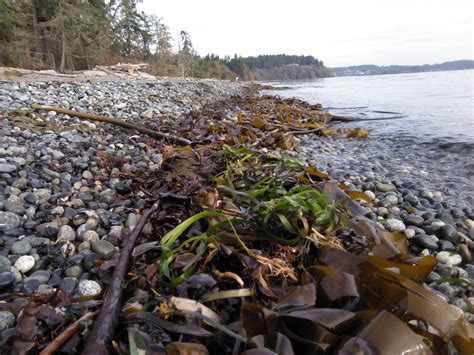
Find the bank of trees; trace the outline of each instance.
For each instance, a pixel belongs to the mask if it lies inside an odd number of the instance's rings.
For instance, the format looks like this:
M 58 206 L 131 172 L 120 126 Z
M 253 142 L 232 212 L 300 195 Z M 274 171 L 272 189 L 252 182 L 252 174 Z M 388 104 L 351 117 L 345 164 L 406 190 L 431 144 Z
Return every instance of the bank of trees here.
M 231 70 L 242 78 L 250 80 L 283 80 L 306 79 L 321 77 L 325 77 L 330 75 L 330 71 L 325 67 L 323 62 L 311 56 L 303 56 L 279 54 L 280 55 L 263 55 L 247 57 L 243 57 L 235 55 L 233 58 L 227 57 L 222 60 Z
M 173 38 L 168 27 L 161 18 L 138 11 L 139 0 L 0 0 L 0 65 L 20 67 L 32 69 L 54 69 L 64 72 L 92 68 L 96 65 L 107 65 L 119 62 L 148 62 L 150 73 L 165 76 L 186 76 L 231 79 L 235 78 L 263 80 L 308 78 L 326 75 L 324 66 L 322 62 L 310 56 L 270 55 L 244 58 L 239 56 L 222 58 L 215 55 L 199 56 L 193 46 L 190 34 L 183 30 L 177 40 L 178 51 L 174 52 Z
M 118 62 L 136 62 L 145 61 L 150 63 L 150 70 L 159 75 L 211 76 L 204 71 L 209 67 L 213 75 L 219 78 L 230 78 L 235 76 L 225 65 L 217 60 L 211 63 L 200 58 L 192 46 L 190 35 L 183 30 L 177 44 L 180 49 L 177 54 L 173 52 L 173 40 L 168 27 L 161 18 L 141 12 L 137 7 L 139 0 L 0 0 L 0 65 L 5 65 L 36 69 L 56 69 L 63 72 L 91 68 L 98 64 L 106 65 Z

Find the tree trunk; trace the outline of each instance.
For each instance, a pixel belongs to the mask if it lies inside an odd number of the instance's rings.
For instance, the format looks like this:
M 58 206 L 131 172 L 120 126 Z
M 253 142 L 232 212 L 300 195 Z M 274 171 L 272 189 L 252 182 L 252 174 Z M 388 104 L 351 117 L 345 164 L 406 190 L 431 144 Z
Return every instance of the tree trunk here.
M 37 14 L 36 3 L 37 2 L 33 1 L 32 6 L 32 14 L 33 28 L 35 40 L 35 43 L 34 52 L 41 53 L 40 57 L 42 62 L 43 62 L 44 58 L 43 58 L 45 50 L 43 47 L 43 42 L 42 44 L 41 36 L 38 24 L 38 19 Z
M 65 71 L 66 59 L 66 40 L 63 23 L 61 20 L 62 25 L 61 28 L 62 33 L 61 34 L 61 44 L 62 48 L 61 55 L 61 59 L 59 71 L 62 73 L 66 72 Z

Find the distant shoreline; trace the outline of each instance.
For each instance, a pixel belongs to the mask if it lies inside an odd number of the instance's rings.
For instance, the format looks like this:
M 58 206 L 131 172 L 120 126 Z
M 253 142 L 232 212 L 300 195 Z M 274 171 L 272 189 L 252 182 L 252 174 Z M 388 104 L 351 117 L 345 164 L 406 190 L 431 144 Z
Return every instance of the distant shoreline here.
M 448 71 L 467 70 L 474 69 L 474 60 L 458 60 L 436 64 L 428 64 L 411 66 L 403 65 L 377 66 L 379 65 L 364 65 L 330 68 L 332 77 L 349 76 L 362 76 L 377 75 L 402 74 Z

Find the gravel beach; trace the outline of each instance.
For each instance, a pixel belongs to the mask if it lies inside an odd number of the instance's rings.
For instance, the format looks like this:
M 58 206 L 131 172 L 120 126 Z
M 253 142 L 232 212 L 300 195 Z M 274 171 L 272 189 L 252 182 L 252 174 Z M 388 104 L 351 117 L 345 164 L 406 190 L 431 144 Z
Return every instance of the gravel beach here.
M 221 81 L 169 79 L 151 82 L 96 80 L 60 80 L 20 77 L 0 82 L 0 293 L 10 292 L 47 294 L 60 287 L 71 295 L 90 296 L 98 294 L 104 290 L 96 260 L 113 260 L 122 244 L 122 230 L 134 228 L 146 204 L 146 195 L 140 191 L 130 191 L 131 180 L 126 175 L 142 169 L 159 170 L 163 152 L 148 137 L 106 124 L 96 124 L 52 112 L 31 111 L 31 104 L 54 105 L 123 119 L 151 127 L 172 126 L 186 118 L 190 111 L 244 92 L 248 84 Z M 472 162 L 457 159 L 447 152 L 440 157 L 438 148 L 423 150 L 400 140 L 330 138 L 308 135 L 299 137 L 299 146 L 289 154 L 326 172 L 350 189 L 363 191 L 375 200 L 374 206 L 365 205 L 368 217 L 387 230 L 404 232 L 409 240 L 411 255 L 434 255 L 440 263 L 429 276 L 427 286 L 440 297 L 461 309 L 470 323 L 474 323 L 473 305 L 474 299 L 472 253 L 474 249 L 474 224 L 473 197 Z M 5 339 L 15 332 L 16 315 L 8 311 L 0 311 L 0 338 Z M 127 162 L 107 170 L 101 163 L 101 153 Z M 234 118 L 239 109 L 223 113 L 223 117 Z M 144 233 L 152 234 L 151 225 L 146 225 Z M 127 196 L 117 200 L 116 195 Z

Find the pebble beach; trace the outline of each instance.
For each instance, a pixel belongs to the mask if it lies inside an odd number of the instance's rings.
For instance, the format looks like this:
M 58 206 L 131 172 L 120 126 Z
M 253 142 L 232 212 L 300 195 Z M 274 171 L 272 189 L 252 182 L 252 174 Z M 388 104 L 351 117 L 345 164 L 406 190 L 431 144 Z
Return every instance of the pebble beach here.
M 92 296 L 101 293 L 105 287 L 101 279 L 96 260 L 112 260 L 121 251 L 123 231 L 133 229 L 147 204 L 144 192 L 130 190 L 131 182 L 127 175 L 140 170 L 160 170 L 163 152 L 148 137 L 106 124 L 92 123 L 54 112 L 32 111 L 31 104 L 52 105 L 119 118 L 153 128 L 172 127 L 188 117 L 191 111 L 201 109 L 207 105 L 246 92 L 248 84 L 228 81 L 170 79 L 153 81 L 89 80 L 60 80 L 18 77 L 12 79 L 0 78 L 0 293 L 48 294 L 60 287 L 73 296 Z M 460 161 L 447 154 L 440 157 L 437 150 L 413 152 L 407 144 L 396 139 L 351 139 L 339 137 L 322 137 L 311 135 L 298 136 L 299 143 L 295 150 L 287 153 L 307 164 L 315 166 L 352 190 L 362 191 L 375 201 L 373 205 L 362 204 L 367 210 L 366 216 L 388 231 L 404 233 L 409 240 L 409 249 L 412 256 L 433 255 L 438 259 L 438 264 L 424 286 L 449 303 L 461 309 L 469 322 L 474 324 L 474 267 L 471 254 L 474 250 L 473 180 L 469 176 L 469 160 Z M 0 338 L 5 339 L 15 333 L 16 315 L 8 311 L 0 311 Z M 105 154 L 124 162 L 112 168 L 103 166 L 100 157 Z M 239 107 L 221 114 L 231 120 L 239 111 Z M 142 232 L 147 235 L 154 234 L 149 223 Z

